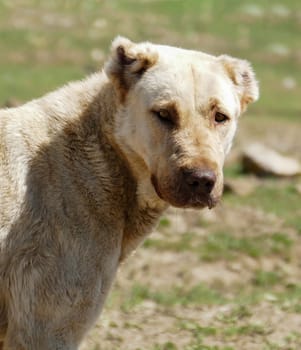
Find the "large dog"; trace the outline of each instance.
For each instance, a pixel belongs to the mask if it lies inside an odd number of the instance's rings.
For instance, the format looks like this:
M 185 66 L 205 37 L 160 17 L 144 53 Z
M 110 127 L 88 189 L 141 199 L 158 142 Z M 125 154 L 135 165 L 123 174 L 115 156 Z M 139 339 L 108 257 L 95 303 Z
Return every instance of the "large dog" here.
M 4 350 L 76 350 L 86 331 L 92 326 L 100 312 L 119 264 L 150 232 L 160 215 L 168 206 L 200 208 L 213 207 L 221 197 L 223 185 L 222 169 L 225 157 L 230 148 L 238 117 L 248 104 L 258 98 L 258 87 L 252 70 L 248 62 L 223 55 L 216 57 L 199 52 L 148 43 L 135 44 L 127 39 L 118 37 L 113 43 L 110 57 L 103 72 L 97 73 L 80 82 L 75 82 L 45 96 L 17 108 L 5 109 L 0 111 L 0 345 Z

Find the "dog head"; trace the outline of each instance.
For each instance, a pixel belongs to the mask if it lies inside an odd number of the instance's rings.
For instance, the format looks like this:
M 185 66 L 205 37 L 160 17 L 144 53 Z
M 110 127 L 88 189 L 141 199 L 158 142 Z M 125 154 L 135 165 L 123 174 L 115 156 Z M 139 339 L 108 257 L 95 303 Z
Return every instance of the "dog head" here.
M 213 207 L 221 197 L 223 186 L 223 166 L 226 155 L 230 150 L 239 115 L 245 110 L 248 104 L 258 99 L 258 85 L 250 65 L 247 61 L 236 59 L 225 55 L 217 57 L 200 52 L 147 43 L 136 44 L 124 38 L 118 37 L 113 41 L 111 57 L 106 65 L 105 70 L 115 89 L 119 99 L 120 105 L 115 122 L 115 134 L 116 140 L 137 175 L 150 180 L 153 189 L 162 200 L 176 207 Z

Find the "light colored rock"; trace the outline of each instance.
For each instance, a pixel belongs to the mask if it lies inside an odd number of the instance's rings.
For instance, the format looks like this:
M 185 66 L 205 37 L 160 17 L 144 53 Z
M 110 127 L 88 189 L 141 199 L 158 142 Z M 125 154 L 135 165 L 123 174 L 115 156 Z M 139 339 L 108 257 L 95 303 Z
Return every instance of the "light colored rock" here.
M 271 302 L 275 302 L 279 299 L 278 298 L 276 295 L 269 293 L 265 293 L 264 295 L 264 299 L 267 301 Z
M 264 10 L 259 6 L 255 4 L 250 3 L 245 5 L 241 8 L 241 12 L 246 15 L 253 18 L 262 18 L 264 15 Z
M 289 90 L 292 90 L 296 88 L 297 84 L 296 80 L 292 77 L 288 76 L 289 77 L 285 77 L 282 81 L 282 85 L 285 89 Z
M 171 230 L 174 234 L 178 234 L 185 233 L 189 230 L 188 224 L 183 216 L 177 212 L 175 213 L 169 213 L 167 216 L 168 220 L 170 221 L 169 230 Z
M 255 177 L 247 176 L 248 177 L 243 177 L 230 179 L 226 179 L 225 181 L 224 188 L 224 192 L 231 192 L 237 195 L 242 196 L 246 196 L 250 194 L 255 190 L 258 185 L 258 181 Z
M 298 183 L 296 186 L 297 193 L 298 192 L 301 196 L 301 183 Z
M 262 144 L 258 143 L 254 143 L 245 148 L 242 159 L 243 165 L 243 169 L 248 172 L 253 173 L 257 175 L 269 175 L 283 177 L 289 177 L 296 176 L 301 174 L 301 165 L 297 160 L 290 157 L 283 156 L 271 149 Z
M 276 4 L 272 6 L 270 11 L 272 15 L 278 17 L 278 18 L 282 18 L 284 19 L 290 16 L 291 14 L 291 13 L 290 9 L 286 6 L 282 4 Z
M 101 49 L 95 48 L 91 50 L 90 55 L 93 60 L 97 62 L 99 62 L 103 61 L 105 56 L 104 53 Z
M 107 27 L 108 23 L 106 19 L 103 18 L 99 18 L 95 20 L 93 24 L 93 28 L 94 27 L 98 29 L 105 29 L 103 28 Z
M 11 108 L 16 107 L 22 104 L 22 102 L 16 98 L 14 97 L 10 97 L 12 98 L 9 98 L 4 102 L 3 107 L 7 108 Z
M 279 57 L 286 57 L 290 55 L 291 53 L 291 52 L 290 48 L 286 45 L 282 43 L 274 43 L 270 45 L 269 44 L 268 50 L 275 55 Z

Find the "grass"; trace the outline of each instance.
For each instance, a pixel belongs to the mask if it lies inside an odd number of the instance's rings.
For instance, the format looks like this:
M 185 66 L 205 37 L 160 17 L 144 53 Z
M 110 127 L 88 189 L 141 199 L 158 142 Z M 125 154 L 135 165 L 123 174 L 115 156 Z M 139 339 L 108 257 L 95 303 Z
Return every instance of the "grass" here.
M 297 181 L 291 180 L 279 187 L 279 181 L 275 180 L 268 180 L 261 186 L 257 188 L 254 192 L 247 196 L 242 197 L 232 196 L 233 195 L 226 196 L 225 200 L 235 205 L 233 207 L 245 205 L 254 206 L 261 208 L 264 212 L 275 214 L 275 215 L 284 219 L 288 226 L 293 226 L 301 234 L 301 222 L 299 218 L 301 213 L 300 202 L 300 195 L 297 191 L 295 186 Z
M 146 285 L 134 284 L 129 295 L 126 296 L 121 307 L 127 312 L 131 310 L 146 300 L 155 302 L 157 304 L 166 307 L 171 307 L 177 305 L 185 306 L 190 305 L 205 305 L 222 304 L 226 302 L 226 298 L 221 295 L 218 291 L 208 287 L 203 284 L 199 284 L 187 289 L 188 288 L 176 286 L 168 290 L 153 290 Z
M 256 272 L 253 281 L 254 285 L 258 286 L 259 287 L 268 287 L 273 286 L 281 282 L 282 280 L 281 276 L 278 272 L 270 271 L 259 270 L 257 271 Z
M 235 350 L 231 347 L 226 347 L 212 346 L 206 345 L 199 341 L 195 342 L 193 342 L 193 343 L 185 347 L 183 350 Z M 157 345 L 152 349 L 155 350 L 179 350 L 181 349 L 176 346 L 178 345 L 168 342 L 165 344 L 161 345 Z
M 183 322 L 179 323 L 179 327 L 188 331 L 191 332 L 194 339 L 191 346 L 190 344 L 187 349 L 190 349 L 190 345 L 194 350 L 194 346 L 197 349 L 234 349 L 228 346 L 223 347 L 209 346 L 204 344 L 206 337 L 213 336 L 217 338 L 223 339 L 224 343 L 226 343 L 230 340 L 237 337 L 246 336 L 251 336 L 261 335 L 261 336 L 266 334 L 264 327 L 260 325 L 249 323 L 239 326 L 234 325 L 236 324 L 229 325 L 225 327 L 204 327 L 200 326 L 197 322 L 193 322 Z
M 197 234 L 193 233 L 186 233 L 178 237 L 178 239 L 169 240 L 163 239 L 148 238 L 144 244 L 145 248 L 153 248 L 157 250 L 167 251 L 182 252 L 189 251 L 198 254 L 203 261 L 212 262 L 220 260 L 233 260 L 241 258 L 241 255 L 247 255 L 253 258 L 258 258 L 264 256 L 278 255 L 285 259 L 290 259 L 290 254 L 293 241 L 287 234 L 279 232 L 272 233 L 261 235 L 260 239 L 256 236 L 246 237 L 248 236 L 236 236 L 227 231 L 216 231 L 203 238 L 199 238 Z
M 159 239 L 149 238 L 145 241 L 144 246 L 147 248 L 153 248 L 161 250 L 167 250 L 179 252 L 187 251 L 191 251 L 199 248 L 193 246 L 193 242 L 196 237 L 197 236 L 193 233 L 187 233 L 177 239 L 171 241 L 167 241 L 163 239 Z
M 204 244 L 201 245 L 201 258 L 206 261 L 215 261 L 219 259 L 229 259 L 234 258 L 235 254 L 240 252 L 245 253 L 253 257 L 259 257 L 262 253 L 262 246 L 257 240 L 253 238 L 239 237 L 233 237 L 230 233 L 220 232 L 216 232 L 207 237 L 206 238 Z

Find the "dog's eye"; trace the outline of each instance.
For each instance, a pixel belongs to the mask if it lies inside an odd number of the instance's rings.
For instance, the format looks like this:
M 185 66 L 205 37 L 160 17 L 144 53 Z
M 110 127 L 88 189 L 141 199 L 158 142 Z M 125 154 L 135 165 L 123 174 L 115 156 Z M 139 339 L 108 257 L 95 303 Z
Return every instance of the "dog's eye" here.
M 162 110 L 153 111 L 153 112 L 159 120 L 163 123 L 167 125 L 172 126 L 174 125 L 174 121 L 172 116 L 169 111 L 165 109 L 160 109 Z
M 229 117 L 224 114 L 220 112 L 216 112 L 215 115 L 215 122 L 218 123 L 224 123 L 229 120 Z

